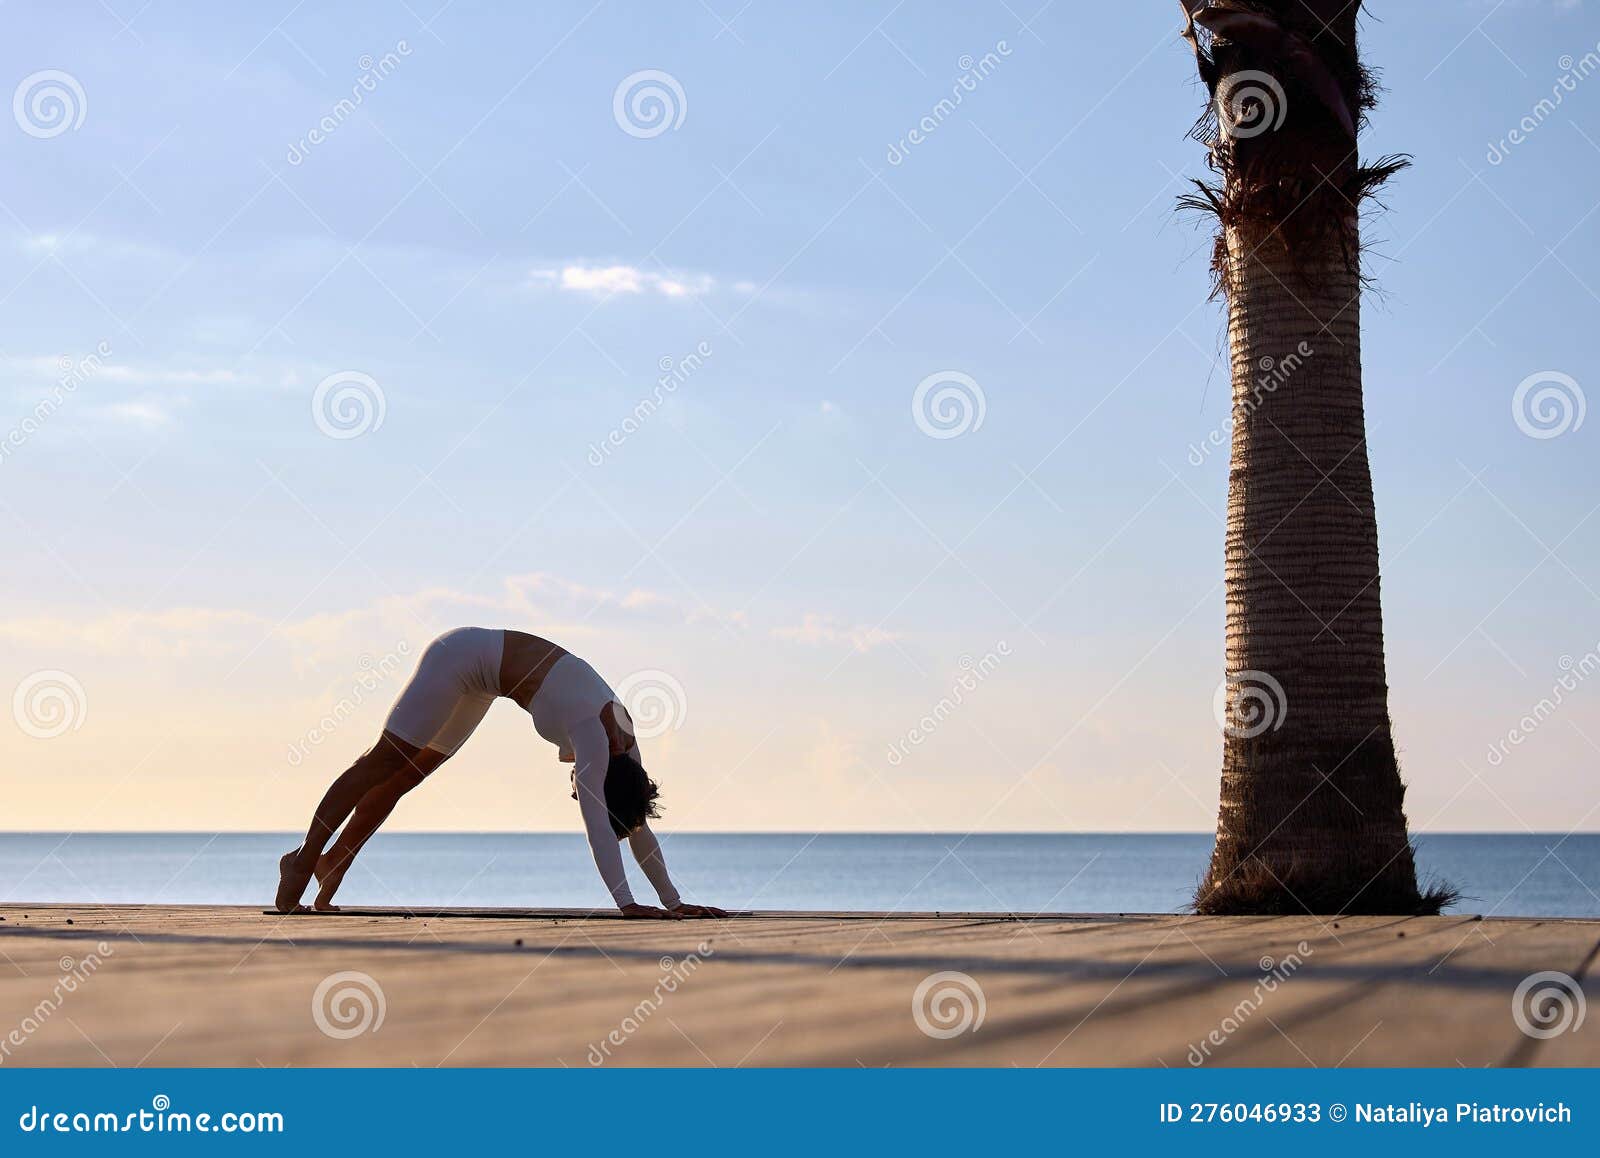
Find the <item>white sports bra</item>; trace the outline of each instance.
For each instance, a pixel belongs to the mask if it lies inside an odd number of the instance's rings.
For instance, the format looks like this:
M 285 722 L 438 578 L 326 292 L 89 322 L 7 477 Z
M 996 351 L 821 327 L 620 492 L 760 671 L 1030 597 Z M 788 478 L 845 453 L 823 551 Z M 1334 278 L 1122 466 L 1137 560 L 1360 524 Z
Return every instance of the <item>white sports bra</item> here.
M 542 738 L 558 746 L 564 759 L 572 759 L 573 751 L 570 730 L 574 724 L 598 718 L 608 704 L 618 702 L 616 694 L 589 663 L 570 653 L 564 655 L 551 667 L 528 706 L 535 729 Z

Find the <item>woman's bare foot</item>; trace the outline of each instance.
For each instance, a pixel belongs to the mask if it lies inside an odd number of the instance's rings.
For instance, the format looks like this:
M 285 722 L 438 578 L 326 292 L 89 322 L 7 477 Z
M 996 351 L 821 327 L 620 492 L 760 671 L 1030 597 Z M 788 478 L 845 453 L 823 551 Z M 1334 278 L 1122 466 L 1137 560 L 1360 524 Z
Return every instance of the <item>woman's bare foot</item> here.
M 300 901 L 312 874 L 297 867 L 297 861 L 301 850 L 297 848 L 285 854 L 279 861 L 280 879 L 275 899 L 275 907 L 278 912 L 285 914 L 305 910 Z
M 319 885 L 319 891 L 314 903 L 314 909 L 323 912 L 340 912 L 339 907 L 332 904 L 332 899 L 341 884 L 353 860 L 353 856 L 344 855 L 336 849 L 324 853 L 319 859 L 314 873 Z

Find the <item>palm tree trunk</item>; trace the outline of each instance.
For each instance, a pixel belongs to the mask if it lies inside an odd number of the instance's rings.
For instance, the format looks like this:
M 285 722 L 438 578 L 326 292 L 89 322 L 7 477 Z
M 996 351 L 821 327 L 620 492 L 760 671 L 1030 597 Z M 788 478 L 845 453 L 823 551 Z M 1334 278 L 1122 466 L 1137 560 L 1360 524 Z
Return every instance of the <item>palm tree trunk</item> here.
M 1364 426 L 1360 346 L 1360 282 L 1336 236 L 1329 236 L 1320 254 L 1290 253 L 1263 227 L 1246 223 L 1225 229 L 1234 422 L 1226 540 L 1226 716 L 1221 800 L 1216 847 L 1197 905 L 1203 912 L 1413 911 L 1419 900 L 1388 713 L 1380 596 L 1377 530 Z
M 1233 0 L 1185 0 L 1185 10 L 1211 37 L 1205 44 L 1190 26 L 1203 77 L 1218 95 L 1219 119 L 1209 142 L 1222 185 L 1202 192 L 1223 223 L 1215 265 L 1229 311 L 1233 433 L 1226 540 L 1226 677 L 1221 715 L 1225 735 L 1219 821 L 1212 861 L 1194 903 L 1201 913 L 1436 912 L 1446 892 L 1419 893 L 1387 703 L 1376 520 L 1365 432 L 1360 341 L 1359 200 L 1396 165 L 1365 171 L 1356 163 L 1355 128 L 1371 94 L 1356 55 L 1354 7 L 1346 3 L 1323 19 L 1306 0 L 1241 4 Z M 1254 83 L 1258 95 L 1230 109 L 1225 103 L 1236 81 Z

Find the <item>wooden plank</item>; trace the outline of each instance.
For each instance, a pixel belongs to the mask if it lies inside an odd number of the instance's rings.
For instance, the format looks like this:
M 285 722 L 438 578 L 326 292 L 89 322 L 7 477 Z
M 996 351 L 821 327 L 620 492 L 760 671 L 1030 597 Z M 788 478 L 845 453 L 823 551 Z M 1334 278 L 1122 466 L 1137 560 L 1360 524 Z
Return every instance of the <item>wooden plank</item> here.
M 627 922 L 546 910 L 435 911 L 406 918 L 393 909 L 286 917 L 239 906 L 3 906 L 0 913 L 0 1037 L 9 1024 L 34 1023 L 5 1064 L 461 1065 L 1082 1064 L 1187 1065 L 1189 1048 L 1231 1015 L 1239 1022 L 1203 1060 L 1208 1064 L 1444 1064 L 1505 1061 L 1516 1044 L 1508 1004 L 1516 981 L 1537 967 L 1580 969 L 1600 939 L 1600 922 L 1198 917 L 1065 914 L 1023 921 L 982 914 L 785 913 L 723 921 Z M 384 1002 L 382 1026 L 347 1038 L 322 1032 L 312 1009 L 318 986 L 354 973 L 347 1012 L 358 1013 L 361 985 Z M 946 1037 L 917 995 L 952 972 L 944 1008 L 959 1023 L 963 988 L 983 1023 Z M 1544 1043 L 1527 1061 L 1596 1064 L 1600 1034 Z M 1268 955 L 1275 965 L 1300 954 L 1299 967 L 1241 1019 L 1234 1012 L 1257 989 Z M 51 1009 L 54 987 L 98 957 L 98 963 Z

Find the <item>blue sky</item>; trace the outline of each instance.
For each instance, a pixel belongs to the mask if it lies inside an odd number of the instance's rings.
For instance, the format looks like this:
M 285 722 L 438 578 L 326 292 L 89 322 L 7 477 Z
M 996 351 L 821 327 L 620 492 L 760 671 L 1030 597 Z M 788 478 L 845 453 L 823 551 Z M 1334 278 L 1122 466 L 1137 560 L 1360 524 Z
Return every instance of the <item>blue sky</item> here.
M 0 456 L 0 523 L 6 534 L 0 682 L 21 692 L 38 673 L 67 673 L 70 726 L 0 727 L 10 828 L 295 828 L 326 779 L 372 739 L 414 656 L 435 631 L 472 621 L 544 632 L 587 656 L 616 683 L 639 672 L 670 691 L 673 726 L 651 744 L 676 826 L 697 829 L 1210 829 L 1215 813 L 1225 451 L 1191 455 L 1228 418 L 1222 308 L 1206 301 L 1209 236 L 1172 210 L 1204 154 L 1185 134 L 1203 103 L 1173 5 L 561 4 L 258 5 L 107 3 L 10 5 L 0 75 L 19 91 L 0 143 L 0 395 L 14 436 L 71 365 L 103 349 L 92 374 Z M 1595 419 L 1547 439 L 1524 434 L 1511 405 L 1519 382 L 1550 371 L 1590 390 L 1600 228 L 1600 22 L 1590 4 L 1382 4 L 1363 32 L 1387 89 L 1363 148 L 1415 155 L 1368 229 L 1379 292 L 1365 301 L 1366 388 L 1382 541 L 1393 710 L 1419 828 L 1595 829 L 1600 688 L 1581 681 L 1500 760 L 1487 754 L 1600 645 Z M 510 708 L 396 819 L 410 828 L 570 828 L 564 777 Z M 911 411 L 918 382 L 947 371 L 982 393 L 983 423 L 949 439 L 929 437 Z M 383 397 L 380 426 L 331 438 L 312 409 L 318 383 L 348 371 Z M 623 125 L 614 102 L 625 77 L 668 73 L 674 125 Z M 68 128 L 28 105 L 28 81 L 66 92 Z M 595 466 L 590 449 L 661 398 Z M 959 688 L 961 703 L 924 736 L 920 721 Z M 657 378 L 703 350 L 670 392 Z M 924 116 L 937 126 L 892 159 Z M 315 731 L 311 759 L 285 757 Z

